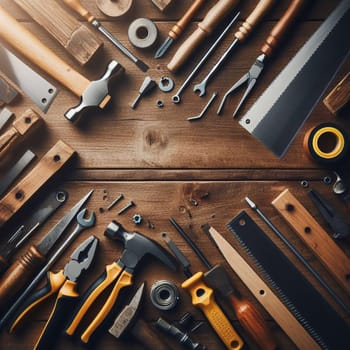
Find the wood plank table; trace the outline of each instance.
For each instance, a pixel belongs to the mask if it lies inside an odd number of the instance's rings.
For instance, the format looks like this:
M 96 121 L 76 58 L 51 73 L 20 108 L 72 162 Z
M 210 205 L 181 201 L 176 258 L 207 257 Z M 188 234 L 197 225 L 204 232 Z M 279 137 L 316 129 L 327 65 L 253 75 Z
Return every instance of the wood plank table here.
M 138 231 L 162 244 L 161 233 L 166 231 L 189 259 L 194 271 L 205 270 L 204 266 L 174 229 L 168 220 L 171 215 L 184 227 L 212 263 L 227 264 L 200 227 L 204 223 L 210 223 L 244 255 L 242 250 L 226 228 L 226 223 L 243 209 L 247 210 L 262 228 L 320 292 L 341 316 L 350 322 L 345 313 L 269 229 L 245 204 L 244 198 L 248 195 L 283 232 L 314 268 L 350 307 L 350 298 L 278 214 L 270 202 L 288 187 L 327 231 L 331 231 L 312 203 L 300 182 L 306 180 L 332 203 L 349 223 L 349 215 L 342 201 L 332 193 L 332 186 L 323 183 L 324 176 L 334 176 L 331 168 L 322 167 L 307 157 L 302 148 L 303 137 L 308 129 L 322 122 L 334 121 L 350 132 L 349 111 L 345 110 L 340 117 L 333 117 L 320 102 L 301 130 L 284 158 L 280 160 L 246 132 L 230 115 L 242 95 L 242 90 L 229 99 L 222 116 L 215 115 L 218 102 L 230 86 L 246 72 L 254 61 L 266 36 L 288 5 L 288 0 L 278 1 L 249 39 L 238 48 L 210 84 L 206 97 L 200 98 L 188 87 L 180 104 L 176 105 L 171 102 L 172 93 L 164 93 L 157 89 L 142 99 L 136 109 L 129 108 L 146 74 L 157 81 L 165 75 L 174 78 L 176 90 L 198 60 L 209 47 L 212 37 L 201 46 L 181 71 L 174 76 L 165 67 L 179 45 L 195 28 L 196 24 L 216 1 L 209 0 L 164 58 L 157 60 L 153 58 L 156 48 L 149 50 L 136 49 L 128 42 L 127 29 L 132 20 L 141 17 L 151 18 L 156 24 L 159 32 L 158 46 L 164 40 L 169 30 L 191 4 L 189 0 L 175 1 L 162 13 L 150 0 L 136 1 L 131 11 L 116 20 L 105 17 L 98 9 L 94 0 L 82 0 L 83 4 L 126 46 L 151 67 L 145 75 L 105 39 L 104 50 L 95 60 L 83 68 L 79 67 L 69 54 L 11 0 L 0 0 L 0 4 L 62 58 L 93 81 L 100 76 L 110 59 L 115 59 L 125 67 L 127 74 L 116 79 L 112 95 L 112 103 L 105 111 L 91 113 L 80 126 L 74 126 L 62 116 L 66 110 L 77 103 L 76 97 L 57 83 L 59 93 L 48 112 L 42 115 L 47 125 L 41 135 L 28 141 L 23 148 L 31 148 L 40 157 L 61 138 L 78 152 L 78 159 L 64 174 L 58 177 L 52 186 L 59 186 L 69 192 L 69 202 L 53 216 L 17 254 L 22 254 L 29 245 L 37 242 L 69 208 L 91 189 L 95 190 L 87 208 L 97 212 L 97 223 L 95 227 L 83 233 L 54 266 L 54 271 L 63 267 L 73 249 L 89 235 L 94 234 L 101 240 L 96 262 L 78 287 L 83 292 L 100 274 L 106 265 L 118 259 L 122 251 L 121 245 L 104 237 L 103 233 L 110 220 L 117 220 L 129 231 Z M 203 315 L 191 305 L 190 297 L 179 285 L 185 279 L 181 271 L 171 272 L 157 261 L 149 259 L 136 273 L 134 288 L 125 295 L 124 304 L 143 280 L 148 284 L 142 314 L 146 321 L 151 322 L 161 316 L 170 321 L 178 320 L 186 312 L 191 312 L 196 320 L 203 320 Z M 319 0 L 310 2 L 278 51 L 266 66 L 265 70 L 241 111 L 241 117 L 339 2 Z M 31 349 L 48 316 L 52 304 L 48 302 L 38 308 L 15 334 L 9 335 L 5 330 L 0 333 L 0 348 L 6 350 Z M 164 279 L 175 282 L 179 287 L 181 301 L 175 311 L 159 311 L 150 303 L 149 290 L 155 281 Z M 297 348 L 247 289 L 231 269 L 227 269 L 236 288 L 262 312 L 277 339 L 280 349 L 291 350 Z M 107 325 L 92 349 L 143 349 L 130 337 L 119 341 L 107 333 Z M 192 335 L 209 349 L 225 349 L 208 325 L 204 325 Z M 193 82 L 199 82 L 229 44 L 238 23 L 223 41 Z M 198 114 L 215 89 L 220 96 L 202 121 L 190 123 L 185 119 Z M 37 109 L 28 98 L 24 96 L 8 107 L 18 116 L 29 108 Z M 57 341 L 57 349 L 84 349 L 83 345 L 61 336 Z M 247 0 L 240 3 L 241 20 L 247 17 L 257 1 Z M 219 300 L 235 326 L 239 326 L 233 311 L 224 300 Z M 349 59 L 331 84 L 331 89 L 350 68 Z M 123 215 L 117 215 L 119 209 L 131 199 L 136 205 Z M 121 192 L 125 199 L 110 210 L 104 210 Z M 350 258 L 350 246 L 347 240 L 337 243 Z M 131 221 L 135 212 L 143 216 L 142 224 L 137 226 Z M 341 170 L 347 175 L 350 168 L 348 159 L 341 164 Z M 1 162 L 0 173 L 9 167 L 9 162 Z M 173 349 L 181 349 L 179 345 L 167 338 Z M 246 342 L 254 349 L 259 349 L 248 337 Z M 163 100 L 164 108 L 156 107 L 156 100 Z M 7 232 L 1 232 L 4 241 Z

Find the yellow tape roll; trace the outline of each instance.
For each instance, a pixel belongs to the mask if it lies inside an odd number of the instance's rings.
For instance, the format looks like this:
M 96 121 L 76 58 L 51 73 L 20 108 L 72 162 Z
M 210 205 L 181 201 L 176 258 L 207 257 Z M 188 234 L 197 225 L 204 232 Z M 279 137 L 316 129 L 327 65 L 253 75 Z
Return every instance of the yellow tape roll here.
M 349 141 L 345 132 L 338 126 L 332 123 L 323 123 L 311 129 L 305 134 L 304 141 L 304 150 L 311 158 L 322 164 L 332 164 L 341 161 L 347 155 L 349 146 Z

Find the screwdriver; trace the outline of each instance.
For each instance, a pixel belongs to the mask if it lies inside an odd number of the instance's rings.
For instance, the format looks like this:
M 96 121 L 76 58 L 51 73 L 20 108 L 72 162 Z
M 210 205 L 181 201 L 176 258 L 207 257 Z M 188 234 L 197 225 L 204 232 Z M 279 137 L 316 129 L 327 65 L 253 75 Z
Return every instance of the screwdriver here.
M 275 0 L 260 0 L 257 5 L 245 21 L 234 35 L 234 39 L 230 45 L 222 55 L 206 76 L 201 82 L 194 86 L 193 91 L 198 92 L 200 97 L 204 96 L 206 92 L 206 87 L 209 81 L 215 74 L 219 69 L 227 58 L 235 48 L 238 45 L 246 39 L 262 17 L 270 8 L 274 1 Z
M 181 284 L 182 288 L 188 291 L 192 298 L 192 304 L 200 309 L 204 314 L 216 333 L 229 350 L 241 350 L 244 344 L 243 341 L 237 333 L 215 300 L 213 290 L 204 283 L 203 278 L 203 272 L 198 272 L 193 274 L 190 269 L 190 264 L 186 258 L 175 244 L 169 238 L 165 232 L 161 235 L 169 247 L 183 266 L 183 272 L 188 279 Z M 170 217 L 171 222 L 174 220 Z
M 139 89 L 137 97 L 135 99 L 131 105 L 130 105 L 132 109 L 135 109 L 139 102 L 141 98 L 151 92 L 151 90 L 157 86 L 156 82 L 154 80 L 147 76 L 144 80 Z
M 261 349 L 268 350 L 273 350 L 277 348 L 274 338 L 265 321 L 264 318 L 256 307 L 247 300 L 242 298 L 242 297 L 234 288 L 226 271 L 222 265 L 212 266 L 205 256 L 191 238 L 181 227 L 175 220 L 171 218 L 170 221 L 176 229 L 208 269 L 208 271 L 204 274 L 204 278 L 208 285 L 217 290 L 218 290 L 221 295 L 229 300 L 240 324 Z M 205 231 L 206 227 L 201 228 Z
M 146 72 L 149 68 L 144 62 L 139 59 L 132 53 L 118 40 L 90 13 L 87 9 L 82 6 L 80 0 L 62 0 L 67 6 L 84 18 L 94 27 L 98 30 L 114 45 L 126 56 L 135 63 L 138 68 L 144 72 Z

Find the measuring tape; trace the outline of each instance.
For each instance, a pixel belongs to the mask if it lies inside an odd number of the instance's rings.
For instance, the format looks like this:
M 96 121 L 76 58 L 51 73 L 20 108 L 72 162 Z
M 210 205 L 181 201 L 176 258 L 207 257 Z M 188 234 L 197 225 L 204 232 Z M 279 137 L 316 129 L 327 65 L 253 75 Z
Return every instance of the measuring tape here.
M 306 132 L 303 144 L 304 151 L 313 159 L 322 164 L 332 164 L 341 161 L 347 155 L 349 146 L 349 140 L 345 132 L 338 126 L 332 123 L 323 123 Z

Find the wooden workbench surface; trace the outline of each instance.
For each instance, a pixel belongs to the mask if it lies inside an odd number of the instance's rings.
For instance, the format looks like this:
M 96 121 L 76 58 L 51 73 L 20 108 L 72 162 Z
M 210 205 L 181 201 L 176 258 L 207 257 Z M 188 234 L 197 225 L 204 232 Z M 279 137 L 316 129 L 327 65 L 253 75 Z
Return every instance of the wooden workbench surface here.
M 332 194 L 332 187 L 322 182 L 325 175 L 332 175 L 332 168 L 324 168 L 308 158 L 303 151 L 302 144 L 305 131 L 322 122 L 334 121 L 350 132 L 350 123 L 345 111 L 341 117 L 333 117 L 320 102 L 297 136 L 285 157 L 279 160 L 252 137 L 230 115 L 242 95 L 243 89 L 230 99 L 222 116 L 215 115 L 217 106 L 227 89 L 249 69 L 259 53 L 261 45 L 272 27 L 281 16 L 289 1 L 278 1 L 249 39 L 239 46 L 210 84 L 206 96 L 201 99 L 191 91 L 193 85 L 186 89 L 180 104 L 174 105 L 170 98 L 214 39 L 208 39 L 178 74 L 173 75 L 165 67 L 179 45 L 194 29 L 196 24 L 216 1 L 209 0 L 179 40 L 175 42 L 164 58 L 156 60 L 152 57 L 170 29 L 192 2 L 176 0 L 163 14 L 149 0 L 135 1 L 133 9 L 124 16 L 115 20 L 104 17 L 98 9 L 94 0 L 82 0 L 83 4 L 126 46 L 151 67 L 145 75 L 105 39 L 103 52 L 83 69 L 41 28 L 11 0 L 0 0 L 0 4 L 61 57 L 91 80 L 99 78 L 110 59 L 115 59 L 125 67 L 126 73 L 116 79 L 113 85 L 111 105 L 104 111 L 91 113 L 76 127 L 62 116 L 68 108 L 78 103 L 77 98 L 65 88 L 57 83 L 59 92 L 48 112 L 42 115 L 47 123 L 41 136 L 29 141 L 24 148 L 31 148 L 40 157 L 61 138 L 78 152 L 77 161 L 53 184 L 69 191 L 69 201 L 40 230 L 29 243 L 36 243 L 61 216 L 90 189 L 96 189 L 87 207 L 97 212 L 97 225 L 82 234 L 55 266 L 54 271 L 63 267 L 73 249 L 91 233 L 101 238 L 97 260 L 79 287 L 82 292 L 99 276 L 105 266 L 121 256 L 122 246 L 103 237 L 103 231 L 111 220 L 119 220 L 128 231 L 136 230 L 164 244 L 160 234 L 166 231 L 190 260 L 194 272 L 205 268 L 167 220 L 173 216 L 190 234 L 212 263 L 226 263 L 200 227 L 204 223 L 209 222 L 242 252 L 226 228 L 226 223 L 243 209 L 247 210 L 257 222 L 338 312 L 349 321 L 344 312 L 277 238 L 247 206 L 244 201 L 245 196 L 250 196 L 298 249 L 308 261 L 350 307 L 350 298 L 306 246 L 302 243 L 270 204 L 285 188 L 289 188 L 326 229 L 331 232 L 300 184 L 300 180 L 306 180 L 332 203 L 349 222 L 349 216 L 341 200 Z M 160 316 L 170 321 L 178 320 L 185 312 L 190 312 L 200 321 L 204 317 L 192 306 L 189 297 L 180 285 L 185 278 L 179 269 L 178 273 L 171 272 L 155 260 L 149 259 L 135 274 L 135 287 L 146 279 L 147 291 L 142 314 L 147 321 L 154 321 Z M 264 72 L 240 113 L 240 118 L 340 1 L 317 0 L 310 2 L 278 51 L 266 65 Z M 6 350 L 31 349 L 48 316 L 52 304 L 48 302 L 36 310 L 16 334 L 9 335 L 3 330 L 0 335 L 0 348 Z M 156 48 L 146 51 L 132 47 L 127 38 L 127 29 L 132 20 L 140 17 L 146 17 L 155 21 L 160 32 Z M 174 281 L 180 288 L 181 302 L 174 312 L 159 311 L 150 304 L 149 291 L 153 282 L 164 279 Z M 233 272 L 229 270 L 236 288 L 260 309 L 274 333 L 281 350 L 295 350 L 294 345 Z M 146 74 L 158 81 L 163 76 L 174 78 L 175 88 L 171 93 L 164 93 L 157 89 L 142 99 L 134 111 L 130 107 Z M 119 341 L 107 333 L 107 326 L 93 345 L 93 349 L 143 349 L 130 338 Z M 225 349 L 208 325 L 204 325 L 192 336 L 208 348 L 217 350 Z M 192 83 L 199 82 L 228 46 L 238 25 L 237 23 Z M 190 123 L 186 119 L 199 113 L 215 90 L 220 96 L 202 121 Z M 9 107 L 18 117 L 28 108 L 37 109 L 26 96 Z M 58 339 L 58 349 L 84 349 L 80 343 L 63 337 Z M 240 20 L 245 19 L 256 4 L 257 0 L 245 0 L 240 3 Z M 124 193 L 125 200 L 109 211 L 103 210 L 120 193 Z M 117 215 L 118 210 L 131 199 L 137 205 L 123 215 Z M 226 302 L 220 301 L 234 325 L 238 326 L 235 315 Z M 331 87 L 350 69 L 349 59 L 341 69 Z M 137 226 L 132 223 L 132 216 L 136 213 L 143 215 L 143 223 Z M 338 242 L 340 246 L 350 258 L 350 245 L 346 242 Z M 348 160 L 340 166 L 347 172 L 350 168 Z M 0 173 L 10 165 L 3 161 L 0 165 Z M 123 301 L 127 302 L 137 288 L 133 288 Z M 163 100 L 164 108 L 156 107 L 156 100 Z M 174 349 L 180 349 L 180 345 L 168 340 Z M 258 348 L 247 338 L 252 350 Z M 18 254 L 24 253 L 26 246 Z

